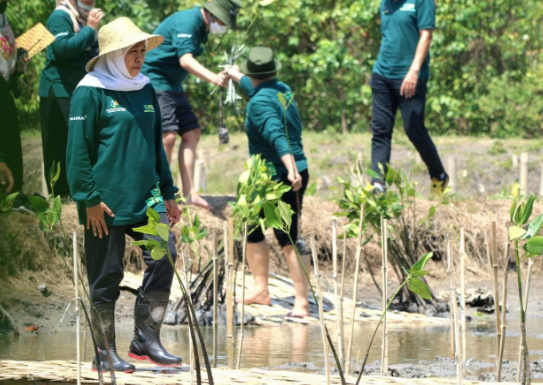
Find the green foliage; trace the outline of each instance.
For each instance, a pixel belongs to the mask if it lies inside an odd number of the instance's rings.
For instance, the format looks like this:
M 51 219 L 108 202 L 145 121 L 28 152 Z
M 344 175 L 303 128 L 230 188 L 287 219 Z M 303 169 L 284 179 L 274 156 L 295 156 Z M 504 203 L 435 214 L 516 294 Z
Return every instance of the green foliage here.
M 510 241 L 514 241 L 516 246 L 515 248 L 517 251 L 520 244 L 525 252 L 525 257 L 534 257 L 543 255 L 543 236 L 537 236 L 543 226 L 543 214 L 538 215 L 530 221 L 536 197 L 532 194 L 526 201 L 519 204 L 520 197 L 515 198 L 510 208 L 510 217 L 512 224 L 508 229 Z
M 272 179 L 272 172 L 264 160 L 259 155 L 255 155 L 245 162 L 245 171 L 240 175 L 237 190 L 237 197 L 236 201 L 230 203 L 233 209 L 232 215 L 236 228 L 236 232 L 239 234 L 247 223 L 249 229 L 259 225 L 264 228 L 269 226 L 260 217 L 261 210 L 272 207 L 275 207 L 285 193 L 292 188 Z
M 477 1 L 473 0 L 443 0 L 438 2 L 437 24 L 432 47 L 432 64 L 427 113 L 427 124 L 430 130 L 437 133 L 484 134 L 500 137 L 522 135 L 531 137 L 541 135 L 543 116 L 543 52 L 543 29 L 534 27 L 540 25 L 540 16 L 543 12 L 543 2 L 536 0 Z M 279 77 L 297 91 L 299 109 L 307 128 L 318 131 L 341 132 L 343 116 L 346 129 L 355 132 L 366 131 L 370 128 L 371 108 L 371 92 L 369 80 L 374 62 L 377 58 L 381 37 L 379 21 L 379 1 L 371 0 L 350 1 L 344 0 L 287 0 L 262 3 L 258 0 L 246 0 L 240 13 L 238 31 L 228 33 L 221 42 L 221 37 L 211 37 L 206 52 L 199 60 L 211 70 L 219 72 L 225 54 L 236 41 L 250 47 L 260 44 L 272 47 L 285 67 Z M 187 9 L 204 1 L 184 0 L 97 0 L 97 6 L 104 9 L 106 23 L 120 16 L 128 16 L 145 31 L 152 32 L 164 18 L 179 10 Z M 23 79 L 23 94 L 17 102 L 22 127 L 36 127 L 39 121 L 38 80 L 46 58 L 43 52 L 31 61 L 28 72 Z M 10 2 L 7 14 L 17 37 L 39 21 L 45 24 L 54 7 L 55 0 L 19 0 Z M 208 96 L 213 87 L 191 76 L 184 84 L 203 126 L 212 132 L 217 128 L 218 95 Z M 231 130 L 243 128 L 243 114 L 230 105 L 225 123 Z

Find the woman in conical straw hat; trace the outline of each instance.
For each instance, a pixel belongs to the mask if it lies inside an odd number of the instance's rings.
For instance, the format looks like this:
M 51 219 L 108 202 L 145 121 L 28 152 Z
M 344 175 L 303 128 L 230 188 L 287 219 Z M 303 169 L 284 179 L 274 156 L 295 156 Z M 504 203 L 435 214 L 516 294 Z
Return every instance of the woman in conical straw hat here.
M 160 111 L 155 92 L 147 77 L 139 73 L 146 53 L 162 43 L 163 37 L 144 33 L 127 18 L 120 18 L 101 28 L 99 35 L 100 55 L 89 61 L 86 67 L 89 72 L 79 84 L 71 100 L 67 163 L 67 174 L 71 192 L 77 203 L 80 223 L 85 225 L 85 251 L 91 299 L 93 303 L 92 323 L 97 331 L 100 326 L 106 333 L 97 333 L 101 367 L 103 371 L 109 370 L 108 355 L 110 355 L 114 370 L 133 372 L 135 367 L 121 359 L 116 351 L 114 308 L 120 293 L 119 286 L 123 278 L 123 262 L 126 234 L 136 240 L 146 240 L 154 237 L 133 231 L 147 224 L 146 210 L 151 207 L 159 213 L 161 222 L 173 226 L 178 223 L 180 214 L 175 198 L 176 191 L 163 147 Z M 135 311 L 135 335 L 130 347 L 129 356 L 139 360 L 146 359 L 160 366 L 181 366 L 182 359 L 167 352 L 160 342 L 159 335 L 170 292 L 174 272 L 167 257 L 154 261 L 149 252 L 143 248 L 143 255 L 147 268 L 136 300 Z M 170 232 L 169 248 L 174 259 L 176 255 L 174 234 Z

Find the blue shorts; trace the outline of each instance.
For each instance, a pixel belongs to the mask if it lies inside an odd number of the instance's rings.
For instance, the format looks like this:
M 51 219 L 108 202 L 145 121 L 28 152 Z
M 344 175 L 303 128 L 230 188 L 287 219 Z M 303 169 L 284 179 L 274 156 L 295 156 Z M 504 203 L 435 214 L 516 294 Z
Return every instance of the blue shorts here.
M 163 91 L 157 90 L 156 92 L 161 111 L 162 119 L 163 132 L 177 132 L 180 136 L 187 132 L 200 128 L 198 119 L 194 113 L 190 104 L 184 92 L 179 92 Z

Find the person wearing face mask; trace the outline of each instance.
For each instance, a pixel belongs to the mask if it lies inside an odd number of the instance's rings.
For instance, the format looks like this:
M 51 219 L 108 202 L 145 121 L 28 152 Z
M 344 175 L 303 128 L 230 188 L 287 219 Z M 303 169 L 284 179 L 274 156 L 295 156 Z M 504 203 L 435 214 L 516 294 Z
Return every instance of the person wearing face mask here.
M 140 73 L 147 52 L 156 48 L 163 42 L 163 36 L 145 34 L 127 18 L 120 18 L 102 27 L 99 37 L 100 55 L 89 62 L 86 67 L 89 72 L 78 85 L 71 99 L 67 153 L 67 175 L 72 195 L 77 204 L 80 223 L 85 226 L 85 249 L 87 272 L 93 309 L 91 320 L 95 330 L 104 329 L 106 340 L 97 332 L 97 342 L 103 371 L 109 371 L 108 354 L 111 358 L 114 371 L 134 372 L 135 367 L 122 359 L 117 353 L 115 341 L 115 304 L 120 294 L 119 285 L 123 278 L 126 234 L 137 241 L 158 238 L 136 232 L 134 228 L 147 225 L 148 221 L 146 211 L 149 206 L 159 213 L 160 222 L 172 227 L 179 222 L 180 212 L 174 197 L 178 190 L 174 185 L 162 142 L 162 121 L 156 93 L 148 78 Z M 129 356 L 138 360 L 147 360 L 160 366 L 181 366 L 182 359 L 167 352 L 160 342 L 160 329 L 169 298 L 174 272 L 167 256 L 155 261 L 148 250 L 142 247 L 143 257 L 147 267 L 136 301 L 134 314 L 135 322 L 134 338 L 129 349 Z M 175 236 L 170 232 L 169 246 L 172 257 L 176 257 Z
M 183 194 L 189 204 L 211 209 L 210 205 L 195 191 L 193 174 L 196 150 L 200 137 L 200 128 L 198 120 L 183 90 L 182 84 L 190 73 L 209 83 L 222 87 L 226 86 L 226 76 L 224 72 L 215 73 L 201 65 L 196 58 L 202 54 L 210 32 L 214 34 L 224 34 L 229 29 L 235 29 L 237 16 L 241 4 L 236 0 L 211 0 L 202 7 L 196 6 L 192 9 L 173 14 L 160 24 L 155 33 L 165 37 L 165 42 L 156 50 L 149 54 L 142 72 L 149 77 L 157 92 L 159 102 L 161 106 L 163 123 L 163 143 L 170 163 L 178 134 L 181 138 L 178 160 L 183 187 Z
M 15 38 L 8 21 L 6 14 L 8 0 L 0 0 L 0 116 L 2 120 L 0 131 L 0 193 L 6 192 L 21 191 L 23 184 L 23 161 L 21 140 L 18 123 L 17 111 L 14 98 L 18 96 L 18 79 L 26 70 L 26 58 L 21 52 L 17 50 Z
M 66 146 L 68 134 L 68 119 L 70 98 L 77 85 L 85 75 L 85 66 L 87 62 L 98 54 L 97 35 L 104 14 L 100 9 L 94 8 L 95 0 L 57 0 L 57 7 L 48 20 L 46 27 L 55 36 L 55 41 L 47 50 L 45 67 L 41 75 L 39 87 L 42 142 L 45 177 L 49 188 L 49 172 L 54 161 L 61 164 L 61 175 L 55 186 L 55 194 L 65 197 L 70 194 L 66 177 Z

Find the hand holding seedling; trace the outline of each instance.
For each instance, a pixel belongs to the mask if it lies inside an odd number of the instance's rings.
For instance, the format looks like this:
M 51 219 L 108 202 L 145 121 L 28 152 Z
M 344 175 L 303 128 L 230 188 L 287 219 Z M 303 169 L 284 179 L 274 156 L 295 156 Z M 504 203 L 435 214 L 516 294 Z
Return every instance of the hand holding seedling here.
M 7 183 L 7 187 L 6 192 L 10 192 L 13 187 L 14 183 L 14 179 L 11 171 L 5 162 L 0 162 L 0 182 L 2 186 L 6 186 Z
M 180 220 L 180 211 L 176 201 L 174 200 L 165 200 L 164 202 L 168 215 L 170 223 L 170 226 L 173 228 Z
M 302 187 L 302 178 L 300 174 L 299 174 L 297 170 L 289 170 L 288 179 L 292 184 L 292 187 L 293 191 L 299 191 Z
M 108 215 L 113 218 L 114 214 L 108 206 L 103 202 L 92 207 L 86 207 L 87 219 L 87 231 L 92 227 L 93 232 L 94 236 L 99 236 L 100 240 L 104 235 L 102 234 L 109 235 L 108 228 L 105 219 L 104 212 Z

